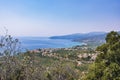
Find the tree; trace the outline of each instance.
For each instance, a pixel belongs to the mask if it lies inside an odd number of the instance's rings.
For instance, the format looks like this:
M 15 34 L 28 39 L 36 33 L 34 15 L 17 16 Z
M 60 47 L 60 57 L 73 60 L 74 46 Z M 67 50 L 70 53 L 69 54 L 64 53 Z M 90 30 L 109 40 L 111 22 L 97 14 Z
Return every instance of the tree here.
M 16 56 L 20 53 L 20 41 L 19 43 L 18 39 L 15 39 L 11 37 L 11 36 L 6 34 L 5 36 L 1 36 L 0 41 L 0 80 L 8 80 L 12 78 L 10 77 L 16 78 L 12 76 L 14 75 L 12 74 L 16 75 L 17 68 L 19 67 L 18 62 L 18 60 Z
M 120 34 L 116 33 L 118 32 L 111 31 L 113 32 L 108 33 L 106 37 L 106 43 L 98 47 L 97 48 L 96 50 L 101 52 L 97 57 L 95 61 L 90 68 L 88 72 L 88 73 L 84 79 L 87 80 L 120 80 Z

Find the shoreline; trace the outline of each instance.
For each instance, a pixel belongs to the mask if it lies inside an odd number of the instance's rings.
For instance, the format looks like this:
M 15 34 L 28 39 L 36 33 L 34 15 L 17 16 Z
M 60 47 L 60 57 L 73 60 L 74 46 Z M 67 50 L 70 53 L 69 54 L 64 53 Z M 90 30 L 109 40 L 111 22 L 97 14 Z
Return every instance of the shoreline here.
M 22 51 L 26 52 L 27 51 L 33 51 L 34 53 L 34 51 L 38 52 L 38 50 L 56 50 L 67 49 L 71 49 L 77 47 L 84 47 L 82 46 L 87 47 L 87 43 L 83 43 L 77 42 L 79 43 L 81 43 L 73 46 L 66 47 L 62 47 L 50 48 L 42 48 L 30 49 L 23 49 Z

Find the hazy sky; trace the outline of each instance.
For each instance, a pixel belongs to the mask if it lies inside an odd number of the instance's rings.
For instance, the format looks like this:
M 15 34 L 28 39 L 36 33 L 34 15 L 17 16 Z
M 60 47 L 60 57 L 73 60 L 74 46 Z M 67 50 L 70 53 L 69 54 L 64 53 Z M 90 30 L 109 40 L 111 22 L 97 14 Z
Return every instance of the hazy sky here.
M 103 31 L 120 30 L 120 0 L 0 0 L 0 35 L 3 31 L 4 33 L 4 26 L 8 29 L 9 33 L 10 34 L 14 36 L 43 36 L 60 35 L 64 34 L 81 33 L 96 31 Z

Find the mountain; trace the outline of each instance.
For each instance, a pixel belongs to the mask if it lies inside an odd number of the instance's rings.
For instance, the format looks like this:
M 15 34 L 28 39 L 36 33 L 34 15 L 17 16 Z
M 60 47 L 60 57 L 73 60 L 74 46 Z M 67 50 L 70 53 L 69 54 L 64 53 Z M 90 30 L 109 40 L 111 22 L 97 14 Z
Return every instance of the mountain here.
M 79 33 L 75 34 L 73 34 L 60 36 L 55 36 L 49 37 L 52 39 L 74 39 L 78 38 L 83 37 L 83 34 Z
M 105 38 L 107 34 L 106 32 L 91 32 L 89 33 L 79 33 L 67 35 L 57 36 L 53 36 L 49 38 L 54 39 L 64 39 L 71 40 L 77 42 L 81 42 L 85 43 L 89 46 L 91 47 L 92 45 L 92 48 L 95 48 L 100 45 L 104 43 L 105 43 Z M 120 31 L 117 32 L 120 34 Z
M 105 37 L 107 33 L 103 32 L 92 32 L 88 33 L 80 33 L 67 35 L 59 36 L 53 36 L 49 38 L 54 39 L 67 39 L 76 41 L 78 40 L 82 41 L 80 40 L 93 39 L 99 39 L 103 38 L 101 39 L 105 38 Z
M 104 43 L 105 42 L 105 38 L 107 34 L 106 32 L 92 32 L 88 33 L 80 33 L 67 35 L 59 36 L 53 36 L 49 38 L 54 39 L 64 39 L 71 40 L 77 42 L 81 42 L 85 43 L 92 48 L 95 48 L 100 45 Z

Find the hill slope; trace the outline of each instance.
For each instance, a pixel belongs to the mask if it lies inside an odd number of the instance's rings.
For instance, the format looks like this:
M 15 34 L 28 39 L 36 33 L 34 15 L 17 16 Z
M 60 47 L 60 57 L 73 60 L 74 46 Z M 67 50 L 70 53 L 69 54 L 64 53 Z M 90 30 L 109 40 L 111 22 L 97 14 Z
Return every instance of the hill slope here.
M 100 37 L 98 38 L 102 37 L 102 38 L 106 36 L 106 33 L 104 32 L 92 32 L 88 33 L 83 33 L 85 34 L 81 33 L 73 34 L 60 36 L 53 36 L 49 38 L 54 39 L 64 39 L 77 40 L 81 40 L 88 39 L 96 37 L 96 38 Z
M 104 43 L 105 42 L 105 38 L 107 33 L 103 32 L 91 32 L 89 33 L 83 33 L 85 34 L 81 33 L 73 34 L 69 35 L 59 36 L 53 36 L 49 38 L 54 39 L 66 39 L 78 42 L 82 42 L 87 43 L 87 45 L 93 48 L 95 48 L 100 45 Z

